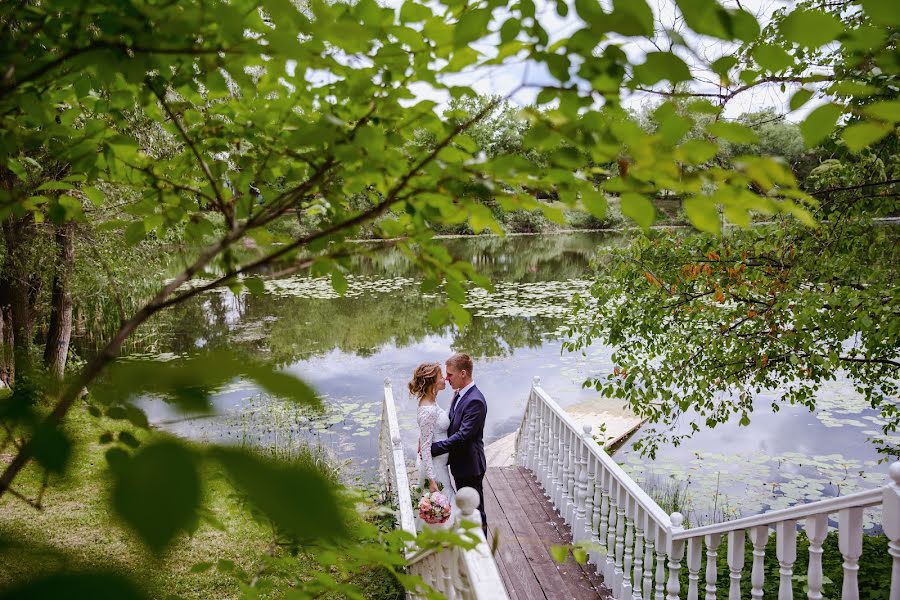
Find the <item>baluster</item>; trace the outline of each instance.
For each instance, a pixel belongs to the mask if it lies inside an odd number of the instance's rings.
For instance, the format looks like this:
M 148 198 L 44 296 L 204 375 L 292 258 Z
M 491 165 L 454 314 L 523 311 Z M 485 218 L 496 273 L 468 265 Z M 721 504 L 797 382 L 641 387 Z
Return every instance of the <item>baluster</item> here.
M 632 581 L 633 567 L 634 523 L 634 513 L 635 501 L 633 497 L 627 493 L 627 488 L 622 485 L 623 497 L 623 503 L 625 507 L 626 528 L 624 540 L 623 573 L 622 598 L 627 598 L 633 595 L 633 579 Z
M 680 539 L 674 539 L 673 535 L 684 530 L 682 526 L 684 518 L 679 512 L 673 512 L 670 517 L 671 523 L 670 533 L 668 547 L 668 564 L 669 574 L 668 581 L 666 586 L 667 600 L 679 600 L 680 594 L 680 588 L 679 573 L 681 566 L 681 562 L 684 552 L 684 540 Z
M 537 428 L 536 435 L 537 442 L 534 475 L 541 488 L 546 490 L 545 472 L 546 470 L 546 423 L 544 419 L 544 404 L 537 396 L 537 392 L 531 391 L 535 398 L 536 413 L 535 415 Z
M 534 472 L 533 456 L 534 448 L 534 396 L 533 391 L 529 395 L 525 409 L 525 417 L 523 431 L 519 431 L 519 447 L 520 455 L 517 463 Z
M 809 552 L 808 573 L 807 577 L 808 589 L 807 595 L 809 600 L 822 600 L 823 579 L 822 558 L 823 551 L 822 547 L 828 531 L 828 514 L 819 514 L 806 518 L 805 528 L 809 542 Z
M 779 571 L 780 577 L 778 600 L 793 600 L 792 578 L 793 574 L 793 565 L 796 560 L 796 540 L 797 536 L 796 521 L 790 519 L 776 524 L 776 554 L 780 567 Z
M 644 529 L 646 517 L 646 513 L 642 507 L 634 499 L 634 509 L 633 516 L 635 533 L 634 546 L 634 564 L 632 578 L 633 591 L 632 596 L 634 600 L 642 600 L 643 571 L 644 551 Z
M 616 518 L 615 541 L 615 565 L 614 576 L 616 595 L 618 597 L 624 597 L 623 589 L 624 575 L 623 563 L 625 546 L 626 512 L 627 493 L 624 486 L 619 481 L 616 487 L 617 494 L 616 499 Z
M 548 491 L 550 495 L 551 502 L 558 513 L 559 511 L 559 500 L 561 489 L 563 456 L 561 451 L 562 445 L 560 426 L 560 421 L 557 415 L 551 412 L 551 434 L 552 434 L 550 446 L 551 452 L 551 486 Z
M 601 549 L 601 558 L 602 562 L 598 562 L 599 571 L 605 575 L 607 562 L 610 555 L 610 549 L 608 538 L 610 506 L 609 474 L 605 467 L 598 461 L 597 463 L 599 476 L 598 483 L 600 487 L 601 497 L 601 506 L 599 523 L 598 528 L 598 541 L 603 546 Z
M 687 560 L 686 560 L 688 572 L 688 587 L 687 600 L 698 600 L 699 596 L 699 575 L 702 559 L 702 538 L 697 537 L 688 539 L 687 546 Z
M 883 495 L 882 519 L 884 531 L 889 540 L 889 553 L 892 558 L 892 573 L 890 593 L 889 599 L 894 600 L 900 599 L 900 460 L 892 464 L 889 469 L 890 483 L 884 488 Z
M 575 429 L 566 428 L 570 430 L 569 431 L 570 448 L 569 453 L 571 463 L 570 472 L 570 487 L 569 491 L 570 507 L 567 507 L 567 518 L 573 530 L 573 539 L 575 539 L 575 530 L 579 528 L 577 517 L 580 503 L 583 512 L 583 496 L 580 501 L 578 498 L 578 490 L 582 456 L 583 438 L 583 433 Z
M 600 463 L 596 456 L 591 451 L 589 454 L 589 462 L 591 470 L 589 476 L 589 492 L 592 496 L 591 506 L 592 512 L 589 517 L 590 535 L 590 542 L 593 548 L 591 552 L 592 560 L 593 564 L 599 566 L 600 561 L 603 556 L 598 548 L 600 543 L 601 538 L 599 532 L 602 504 L 602 490 L 601 479 L 602 473 Z
M 578 468 L 576 481 L 575 508 L 575 526 L 573 530 L 573 541 L 586 541 L 590 542 L 591 536 L 590 522 L 592 515 L 593 491 L 589 489 L 589 454 L 588 443 L 590 441 L 591 425 L 584 425 L 582 435 L 577 445 L 578 453 Z
M 654 600 L 664 600 L 665 584 L 666 573 L 665 572 L 667 555 L 666 555 L 668 543 L 668 529 L 658 524 L 656 526 L 656 564 L 655 581 Z
M 729 531 L 728 540 L 727 560 L 730 573 L 729 600 L 741 600 L 741 578 L 745 557 L 745 530 Z
M 841 510 L 838 515 L 839 527 L 839 547 L 844 559 L 843 568 L 844 575 L 842 593 L 842 600 L 858 600 L 859 596 L 858 587 L 858 564 L 862 549 L 862 521 L 863 509 L 858 507 Z
M 451 551 L 445 550 L 438 553 L 440 563 L 439 570 L 442 580 L 442 590 L 445 595 L 450 600 L 455 596 L 455 582 L 451 575 L 451 562 L 457 558 L 458 548 Z
M 574 491 L 574 446 L 573 439 L 574 431 L 568 427 L 564 420 L 560 418 L 561 430 L 563 459 L 562 468 L 562 488 L 560 496 L 559 511 L 562 518 L 572 529 L 574 525 L 573 517 L 574 501 L 573 495 Z
M 608 583 L 610 590 L 617 591 L 614 586 L 615 578 L 615 554 L 616 538 L 617 516 L 617 488 L 618 484 L 610 471 L 607 479 L 609 488 L 608 497 L 608 503 L 609 507 L 608 516 L 607 536 L 606 540 L 607 550 L 606 565 L 604 573 L 604 578 Z
M 753 546 L 753 563 L 751 575 L 751 597 L 755 599 L 761 599 L 763 595 L 765 549 L 769 533 L 768 526 L 763 525 L 754 527 L 750 529 L 751 539 Z
M 542 471 L 542 485 L 545 495 L 549 500 L 552 494 L 552 475 L 554 466 L 552 461 L 554 457 L 553 452 L 553 427 L 552 412 L 546 404 L 542 402 L 542 432 L 543 436 L 542 441 L 544 461 Z
M 645 552 L 643 570 L 643 597 L 647 600 L 651 600 L 653 589 L 653 564 L 657 526 L 649 512 L 645 513 Z
M 718 550 L 721 540 L 721 534 L 709 534 L 705 536 L 705 542 L 707 550 L 706 555 L 706 567 L 705 576 L 706 574 L 705 600 L 716 600 L 717 584 L 717 560 Z

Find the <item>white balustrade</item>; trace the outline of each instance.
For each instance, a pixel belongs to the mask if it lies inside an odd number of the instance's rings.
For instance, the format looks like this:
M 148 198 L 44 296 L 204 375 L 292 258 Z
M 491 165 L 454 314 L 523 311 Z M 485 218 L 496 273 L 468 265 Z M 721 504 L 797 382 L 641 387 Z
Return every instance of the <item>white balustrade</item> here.
M 454 515 L 447 527 L 456 529 L 460 535 L 477 536 L 477 545 L 469 551 L 455 545 L 421 551 L 412 543 L 406 555 L 409 573 L 419 576 L 434 590 L 453 600 L 503 600 L 508 598 L 502 579 L 481 528 L 481 516 L 477 508 L 480 499 L 477 491 L 471 488 L 462 488 L 457 493 Z M 385 380 L 380 439 L 380 469 L 387 494 L 392 504 L 396 505 L 397 526 L 415 536 L 416 532 L 406 462 L 389 378 Z M 410 598 L 424 598 L 424 590 L 416 590 L 408 593 Z M 475 527 L 462 527 L 463 522 L 475 523 Z
M 791 600 L 797 550 L 798 528 L 804 530 L 810 542 L 807 575 L 808 600 L 822 600 L 822 546 L 831 522 L 837 522 L 844 574 L 842 600 L 858 600 L 858 576 L 862 547 L 864 509 L 882 505 L 882 527 L 888 538 L 892 567 L 890 600 L 900 600 L 900 461 L 889 467 L 890 483 L 883 488 L 829 499 L 723 523 L 685 530 L 681 528 L 683 518 L 677 512 L 669 516 L 614 462 L 590 435 L 591 427 L 579 427 L 542 389 L 535 377 L 516 442 L 517 463 L 530 468 L 553 506 L 572 528 L 574 541 L 588 540 L 596 546 L 587 554 L 616 599 L 645 600 L 678 600 L 681 596 L 680 574 L 683 560 L 688 574 L 687 599 L 716 600 L 718 586 L 728 586 L 728 600 L 741 600 L 742 585 L 749 585 L 752 599 L 762 599 L 765 582 L 764 559 L 771 532 L 775 531 L 775 552 L 779 565 L 778 600 Z M 717 561 L 724 538 L 727 542 L 728 581 L 717 581 Z M 746 557 L 745 545 L 748 534 L 754 550 Z M 705 572 L 702 565 L 705 547 Z

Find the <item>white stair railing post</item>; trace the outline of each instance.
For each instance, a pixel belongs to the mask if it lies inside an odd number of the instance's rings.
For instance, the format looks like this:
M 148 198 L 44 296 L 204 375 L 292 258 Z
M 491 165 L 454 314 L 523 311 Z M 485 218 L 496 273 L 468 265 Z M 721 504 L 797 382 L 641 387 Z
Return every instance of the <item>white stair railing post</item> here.
M 721 540 L 721 534 L 715 533 L 705 535 L 706 555 L 706 565 L 705 578 L 706 582 L 705 591 L 705 600 L 716 600 L 717 584 L 717 566 L 718 550 Z
M 745 559 L 745 531 L 742 529 L 729 532 L 728 537 L 727 560 L 730 574 L 729 577 L 729 600 L 741 600 L 741 576 Z
M 684 540 L 674 538 L 673 534 L 683 531 L 682 525 L 684 520 L 683 516 L 677 512 L 673 512 L 670 516 L 671 525 L 668 536 L 667 552 L 668 556 L 668 581 L 666 587 L 666 600 L 679 600 L 680 596 L 680 588 L 679 573 L 684 552 Z
M 623 585 L 625 581 L 623 563 L 624 558 L 626 521 L 625 516 L 626 491 L 621 483 L 617 483 L 616 488 L 616 518 L 615 541 L 615 567 L 614 571 L 616 596 L 620 598 L 625 598 L 625 594 Z
M 892 464 L 889 469 L 890 482 L 883 490 L 883 529 L 889 541 L 889 553 L 892 558 L 892 573 L 889 599 L 894 600 L 900 599 L 900 460 Z
M 687 600 L 699 600 L 699 576 L 702 559 L 702 538 L 698 537 L 688 538 L 687 545 L 687 555 L 688 585 Z
M 549 419 L 548 415 L 549 409 L 545 404 L 540 403 L 539 417 L 540 429 L 539 445 L 540 449 L 539 454 L 539 461 L 537 477 L 540 484 L 546 496 L 549 497 L 550 468 L 549 459 L 549 448 L 551 435 Z
M 602 502 L 602 488 L 601 479 L 602 475 L 601 466 L 598 460 L 590 452 L 589 457 L 590 472 L 589 475 L 589 490 L 593 497 L 591 505 L 592 509 L 592 513 L 589 518 L 590 526 L 590 540 L 592 547 L 591 554 L 593 564 L 599 568 L 602 560 L 606 556 L 599 550 L 600 540 L 601 540 L 599 531 L 601 518 Z
M 590 541 L 591 534 L 590 529 L 590 524 L 592 513 L 593 491 L 589 489 L 588 473 L 589 469 L 589 455 L 587 443 L 590 439 L 591 425 L 583 425 L 582 436 L 577 445 L 578 452 L 575 503 L 575 517 L 573 529 L 573 541 Z
M 828 515 L 824 513 L 808 517 L 805 522 L 805 529 L 809 542 L 809 558 L 807 576 L 808 591 L 807 596 L 809 600 L 822 600 L 823 576 L 822 558 L 823 552 L 823 544 L 828 532 Z
M 787 519 L 776 524 L 776 556 L 779 562 L 779 570 L 780 578 L 778 600 L 793 600 L 793 565 L 796 560 L 796 543 L 797 533 L 795 520 Z
M 598 562 L 599 570 L 606 578 L 607 568 L 613 550 L 609 543 L 609 516 L 611 511 L 610 506 L 609 472 L 605 467 L 598 463 L 599 471 L 599 482 L 601 489 L 601 508 L 599 525 L 598 530 L 598 537 L 599 541 L 602 546 L 602 562 Z
M 665 596 L 667 553 L 669 541 L 669 533 L 667 529 L 657 525 L 656 532 L 656 568 L 655 577 L 654 600 L 664 600 Z
M 550 416 L 551 430 L 550 453 L 550 471 L 551 475 L 549 492 L 550 500 L 559 513 L 560 500 L 562 487 L 562 462 L 563 458 L 561 450 L 562 444 L 560 433 L 561 426 L 561 422 L 555 414 L 551 413 Z
M 563 464 L 564 474 L 564 487 L 560 505 L 561 509 L 561 515 L 566 523 L 568 524 L 574 533 L 575 527 L 574 517 L 575 497 L 574 499 L 576 472 L 576 451 L 580 437 L 563 423 L 564 457 L 565 459 Z
M 654 559 L 655 543 L 657 535 L 657 525 L 648 512 L 645 515 L 645 553 L 643 569 L 643 598 L 647 600 L 652 600 L 653 588 Z
M 859 559 L 862 551 L 862 538 L 863 532 L 862 523 L 863 509 L 858 507 L 842 509 L 838 514 L 839 530 L 839 547 L 844 560 L 843 565 L 843 577 L 842 600 L 859 600 L 858 582 Z
M 615 592 L 619 591 L 615 588 L 615 569 L 617 514 L 617 502 L 618 486 L 614 479 L 610 476 L 608 479 L 609 488 L 608 503 L 608 517 L 606 542 L 607 548 L 607 554 L 604 575 L 604 579 L 608 582 L 609 588 Z
M 633 516 L 635 533 L 634 546 L 634 564 L 632 576 L 632 596 L 634 600 L 642 600 L 643 573 L 644 555 L 644 540 L 646 517 L 646 513 L 633 498 Z
M 763 597 L 764 573 L 764 564 L 765 550 L 768 539 L 769 529 L 767 525 L 752 527 L 750 533 L 753 546 L 753 563 L 751 575 L 751 597 L 755 600 L 761 600 Z
M 634 512 L 635 502 L 633 497 L 627 494 L 628 490 L 623 487 L 623 502 L 625 509 L 625 519 L 626 525 L 624 541 L 623 574 L 622 597 L 627 599 L 633 595 L 633 582 L 632 577 L 633 573 L 634 545 Z

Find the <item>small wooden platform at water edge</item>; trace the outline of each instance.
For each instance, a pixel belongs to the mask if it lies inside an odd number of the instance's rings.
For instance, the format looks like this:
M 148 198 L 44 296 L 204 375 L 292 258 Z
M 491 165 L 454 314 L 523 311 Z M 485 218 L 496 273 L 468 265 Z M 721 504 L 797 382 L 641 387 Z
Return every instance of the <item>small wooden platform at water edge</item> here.
M 488 524 L 488 540 L 498 537 L 499 544 L 495 559 L 509 597 L 514 600 L 584 600 L 610 597 L 609 591 L 603 584 L 603 579 L 590 564 L 579 565 L 570 554 L 564 563 L 555 563 L 550 551 L 551 546 L 572 544 L 571 531 L 546 497 L 530 470 L 517 466 L 489 467 L 484 482 L 485 508 Z

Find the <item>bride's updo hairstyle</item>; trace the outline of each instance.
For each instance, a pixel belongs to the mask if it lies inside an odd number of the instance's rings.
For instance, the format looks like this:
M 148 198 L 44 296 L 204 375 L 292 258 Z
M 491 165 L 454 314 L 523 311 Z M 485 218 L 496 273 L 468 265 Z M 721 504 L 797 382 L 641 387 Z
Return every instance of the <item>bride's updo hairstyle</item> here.
M 422 398 L 432 389 L 441 373 L 441 365 L 438 363 L 422 363 L 415 370 L 412 378 L 408 383 L 408 387 L 410 394 L 419 400 Z

